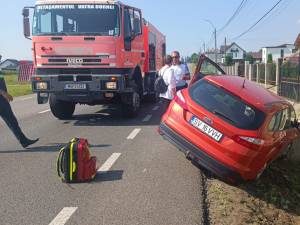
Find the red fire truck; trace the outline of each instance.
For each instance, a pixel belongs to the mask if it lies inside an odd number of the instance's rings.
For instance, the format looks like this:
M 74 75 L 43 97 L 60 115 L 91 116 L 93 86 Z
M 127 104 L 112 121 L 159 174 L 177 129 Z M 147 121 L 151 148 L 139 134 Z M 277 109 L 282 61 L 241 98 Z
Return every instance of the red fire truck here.
M 32 47 L 35 72 L 32 78 L 32 89 L 37 95 L 38 103 L 43 104 L 49 102 L 53 115 L 59 119 L 66 119 L 72 117 L 76 104 L 86 104 L 90 105 L 118 103 L 123 105 L 122 108 L 127 116 L 133 116 L 137 115 L 142 98 L 154 101 L 158 98 L 154 90 L 154 84 L 156 73 L 162 66 L 166 49 L 165 36 L 152 25 L 142 17 L 141 10 L 116 1 L 98 0 L 37 0 L 35 7 L 24 7 L 23 12 L 24 36 L 32 41 Z M 30 25 L 30 8 L 33 8 L 32 35 Z

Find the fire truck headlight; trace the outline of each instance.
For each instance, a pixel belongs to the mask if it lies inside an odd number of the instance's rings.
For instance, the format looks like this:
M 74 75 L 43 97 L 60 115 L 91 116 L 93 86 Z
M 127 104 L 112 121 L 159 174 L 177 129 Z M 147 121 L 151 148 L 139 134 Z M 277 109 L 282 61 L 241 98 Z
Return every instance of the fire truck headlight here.
M 115 90 L 117 89 L 117 82 L 106 82 L 105 86 L 106 84 L 106 89 Z
M 36 85 L 36 89 L 39 90 L 47 90 L 48 88 L 48 83 L 46 82 L 37 82 Z

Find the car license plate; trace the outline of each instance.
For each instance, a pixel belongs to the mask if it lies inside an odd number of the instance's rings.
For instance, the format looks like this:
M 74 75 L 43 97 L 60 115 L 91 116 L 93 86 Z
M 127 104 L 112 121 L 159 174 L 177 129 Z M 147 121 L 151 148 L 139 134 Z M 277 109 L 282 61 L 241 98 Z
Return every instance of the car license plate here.
M 199 119 L 195 116 L 194 116 L 189 120 L 190 124 L 198 129 L 203 133 L 214 139 L 214 140 L 218 142 L 222 139 L 223 135 L 223 134 L 213 128 L 201 120 Z
M 73 83 L 69 84 L 65 84 L 65 89 L 68 90 L 82 90 L 86 89 L 86 84 L 84 83 Z

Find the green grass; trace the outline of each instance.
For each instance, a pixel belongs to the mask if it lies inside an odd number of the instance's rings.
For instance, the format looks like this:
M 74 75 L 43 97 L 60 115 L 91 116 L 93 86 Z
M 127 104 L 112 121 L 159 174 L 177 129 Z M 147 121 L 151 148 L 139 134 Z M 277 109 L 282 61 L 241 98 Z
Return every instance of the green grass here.
M 18 75 L 14 73 L 12 74 L 4 74 L 5 79 L 7 87 L 9 94 L 10 94 L 15 97 L 30 94 L 32 93 L 31 84 L 31 82 L 21 82 L 23 83 L 18 82 Z

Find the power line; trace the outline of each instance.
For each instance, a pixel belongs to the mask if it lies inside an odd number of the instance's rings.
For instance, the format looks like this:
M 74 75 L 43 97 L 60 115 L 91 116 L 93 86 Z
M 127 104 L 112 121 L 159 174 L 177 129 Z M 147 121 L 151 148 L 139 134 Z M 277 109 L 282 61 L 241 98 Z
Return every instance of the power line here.
M 236 37 L 231 40 L 235 40 L 238 39 L 246 34 L 250 31 L 260 22 L 270 13 L 284 0 L 279 0 L 274 6 L 261 17 L 258 21 L 245 31 Z
M 236 10 L 226 23 L 223 27 L 218 30 L 218 32 L 220 32 L 224 30 L 235 18 L 240 12 L 242 9 L 246 4 L 248 0 L 242 0 L 242 1 Z
M 265 25 L 269 23 L 270 22 L 272 22 L 272 20 L 269 20 L 274 17 L 278 17 L 282 12 L 286 10 L 289 5 L 290 5 L 292 1 L 295 1 L 293 0 L 285 0 L 281 5 L 276 8 L 276 10 L 272 10 L 274 11 L 268 15 L 264 20 L 265 21 L 262 21 L 261 25 Z

